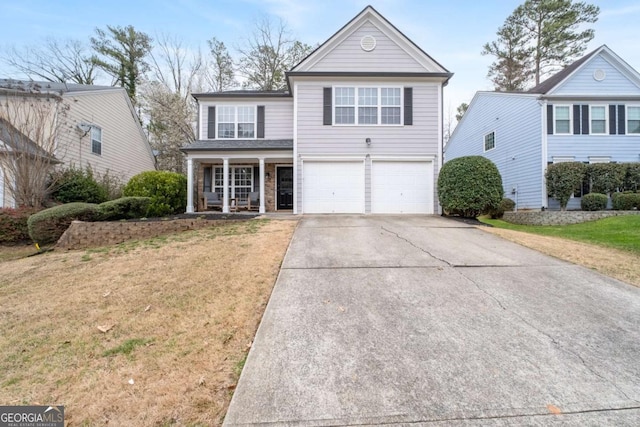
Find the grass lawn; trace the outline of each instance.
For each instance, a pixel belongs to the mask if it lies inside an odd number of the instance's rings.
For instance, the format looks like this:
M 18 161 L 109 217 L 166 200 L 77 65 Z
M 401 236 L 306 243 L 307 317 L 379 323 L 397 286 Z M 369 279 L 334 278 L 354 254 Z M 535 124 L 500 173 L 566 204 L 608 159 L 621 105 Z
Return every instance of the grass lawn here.
M 606 218 L 601 220 L 569 225 L 555 226 L 528 226 L 512 224 L 501 220 L 495 220 L 487 218 L 480 218 L 481 221 L 499 228 L 562 238 L 628 251 L 640 255 L 640 214 Z
M 5 405 L 46 404 L 65 404 L 65 419 L 69 425 L 219 425 L 222 421 L 296 224 L 292 221 L 251 220 L 217 227 L 83 251 L 54 252 L 0 263 L 0 402 Z

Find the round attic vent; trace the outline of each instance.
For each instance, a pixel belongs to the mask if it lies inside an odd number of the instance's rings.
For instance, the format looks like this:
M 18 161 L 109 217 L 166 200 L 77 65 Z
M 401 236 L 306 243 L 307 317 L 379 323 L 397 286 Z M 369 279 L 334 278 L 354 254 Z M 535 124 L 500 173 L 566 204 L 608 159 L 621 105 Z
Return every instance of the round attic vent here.
M 597 81 L 600 81 L 604 80 L 606 76 L 606 72 L 602 69 L 596 69 L 593 74 L 593 78 Z
M 362 37 L 361 42 L 361 47 L 363 50 L 368 52 L 374 50 L 376 46 L 376 40 L 373 36 L 369 35 L 367 35 Z

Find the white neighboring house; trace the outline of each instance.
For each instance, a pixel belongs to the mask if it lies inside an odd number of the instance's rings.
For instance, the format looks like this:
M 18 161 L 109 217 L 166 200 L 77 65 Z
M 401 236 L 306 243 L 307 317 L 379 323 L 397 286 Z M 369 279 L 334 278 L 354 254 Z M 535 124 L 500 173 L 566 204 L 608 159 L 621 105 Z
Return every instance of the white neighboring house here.
M 0 102 L 16 96 L 42 96 L 50 93 L 59 96 L 68 107 L 66 121 L 68 125 L 65 131 L 60 133 L 56 141 L 55 157 L 66 167 L 85 168 L 89 166 L 98 174 L 103 175 L 108 173 L 125 183 L 133 176 L 141 172 L 155 169 L 155 159 L 150 145 L 133 106 L 124 88 L 107 86 L 83 85 L 52 82 L 24 81 L 8 79 L 0 79 Z M 0 207 L 16 207 L 7 187 L 14 184 L 9 177 L 4 176 L 0 169 Z

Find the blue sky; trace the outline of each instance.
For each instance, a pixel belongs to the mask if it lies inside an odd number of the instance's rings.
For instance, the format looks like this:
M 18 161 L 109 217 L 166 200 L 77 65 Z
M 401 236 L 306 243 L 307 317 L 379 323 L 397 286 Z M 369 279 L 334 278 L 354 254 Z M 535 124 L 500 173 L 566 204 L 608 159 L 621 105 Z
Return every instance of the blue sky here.
M 492 58 L 480 56 L 483 43 L 494 40 L 496 31 L 506 18 L 523 0 L 451 0 L 443 1 L 421 0 L 326 0 L 322 1 L 306 0 L 109 0 L 80 1 L 72 0 L 0 0 L 0 15 L 3 19 L 0 28 L 0 48 L 12 45 L 36 44 L 46 37 L 88 39 L 97 27 L 109 25 L 130 25 L 153 36 L 164 33 L 178 36 L 193 48 L 204 47 L 206 40 L 214 36 L 232 48 L 240 44 L 249 34 L 255 21 L 265 14 L 284 19 L 295 36 L 300 40 L 313 45 L 324 41 L 365 7 L 369 3 L 434 58 L 455 74 L 445 91 L 445 110 L 454 111 L 456 106 L 471 99 L 476 90 L 490 90 L 492 86 L 485 76 Z M 589 51 L 605 43 L 636 69 L 640 70 L 640 2 L 636 0 L 590 0 L 601 8 L 600 20 L 595 24 L 596 36 L 588 47 Z M 7 75 L 7 69 L 0 63 L 0 75 Z

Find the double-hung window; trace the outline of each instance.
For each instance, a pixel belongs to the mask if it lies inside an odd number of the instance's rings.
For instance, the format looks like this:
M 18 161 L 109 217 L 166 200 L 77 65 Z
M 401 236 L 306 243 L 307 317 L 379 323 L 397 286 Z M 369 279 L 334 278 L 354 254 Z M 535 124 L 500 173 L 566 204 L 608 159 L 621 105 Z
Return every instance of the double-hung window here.
M 251 139 L 255 138 L 256 126 L 256 118 L 255 107 L 251 106 L 219 106 L 217 109 L 217 139 L 233 139 L 237 138 L 244 139 Z
M 484 150 L 485 152 L 491 150 L 495 148 L 495 132 L 490 132 L 484 136 Z
M 334 87 L 334 119 L 333 123 L 339 125 L 400 125 L 402 114 L 402 103 L 401 88 L 375 87 Z
M 102 132 L 101 128 L 92 125 L 90 135 L 91 133 L 91 149 L 93 154 L 101 155 L 102 151 Z
M 627 106 L 626 109 L 627 134 L 640 134 L 640 106 Z
M 590 134 L 601 135 L 607 134 L 607 107 L 600 105 L 590 105 Z
M 571 110 L 570 106 L 563 105 L 563 106 L 557 104 L 554 108 L 554 119 L 554 134 L 571 134 Z

